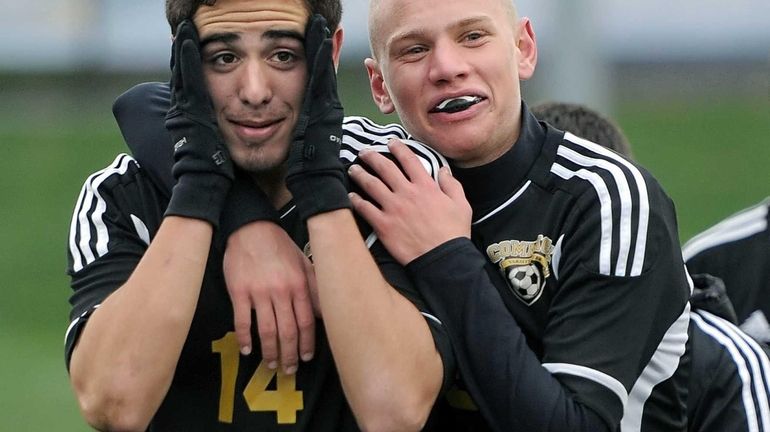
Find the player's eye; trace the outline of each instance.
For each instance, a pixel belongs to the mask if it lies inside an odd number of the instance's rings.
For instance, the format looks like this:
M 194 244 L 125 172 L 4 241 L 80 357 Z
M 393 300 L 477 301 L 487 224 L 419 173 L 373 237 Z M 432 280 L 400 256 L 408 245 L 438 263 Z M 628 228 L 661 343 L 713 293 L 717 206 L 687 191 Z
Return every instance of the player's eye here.
M 288 50 L 280 50 L 273 53 L 270 58 L 270 61 L 282 67 L 288 67 L 292 66 L 297 63 L 300 59 L 300 57 L 292 51 Z
M 236 56 L 230 53 L 224 53 L 219 55 L 215 56 L 214 61 L 217 64 L 225 65 L 234 63 L 237 59 Z
M 463 37 L 463 41 L 471 43 L 477 43 L 483 40 L 486 35 L 483 32 L 479 31 L 473 31 L 466 33 Z
M 417 60 L 423 56 L 423 54 L 427 52 L 427 48 L 423 45 L 411 45 L 400 50 L 398 56 L 400 59 L 407 61 Z
M 228 70 L 235 64 L 239 61 L 238 56 L 228 51 L 221 51 L 213 53 L 209 56 L 205 56 L 206 61 L 204 62 L 206 63 L 214 68 L 214 70 L 220 71 L 224 71 Z

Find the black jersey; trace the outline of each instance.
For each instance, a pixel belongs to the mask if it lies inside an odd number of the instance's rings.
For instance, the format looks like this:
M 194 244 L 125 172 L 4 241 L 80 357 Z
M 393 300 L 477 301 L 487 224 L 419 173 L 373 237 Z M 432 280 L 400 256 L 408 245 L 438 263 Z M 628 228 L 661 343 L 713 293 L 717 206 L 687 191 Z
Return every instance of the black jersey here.
M 700 310 L 694 310 L 691 317 L 690 335 L 692 350 L 692 368 L 688 399 L 688 408 L 689 430 L 703 432 L 729 432 L 770 431 L 770 362 L 762 349 L 754 340 L 728 321 L 709 312 Z
M 760 203 L 731 216 L 688 241 L 683 247 L 683 252 L 688 269 L 693 273 L 707 273 L 720 277 L 725 283 L 728 295 L 733 303 L 741 328 L 751 336 L 765 343 L 770 343 L 770 325 L 768 321 L 770 314 L 770 206 L 770 198 Z
M 518 422 L 536 413 L 558 431 L 561 425 L 583 423 L 590 431 L 591 423 L 563 402 L 571 396 L 600 414 L 607 424 L 618 424 L 625 411 L 624 430 L 683 430 L 686 425 L 684 399 L 687 391 L 685 342 L 687 338 L 689 290 L 678 244 L 672 203 L 649 174 L 607 150 L 538 124 L 525 110 L 521 139 L 507 155 L 487 166 L 471 170 L 455 170 L 455 175 L 461 179 L 474 210 L 473 242 L 453 241 L 409 265 L 413 277 L 433 310 L 445 321 L 455 344 L 464 384 L 474 393 L 475 402 L 459 391 L 451 391 L 439 403 L 438 417 L 445 407 L 478 405 L 494 430 L 536 430 L 547 426 Z M 384 143 L 389 135 L 402 138 L 409 136 L 396 124 L 379 129 L 363 118 L 346 119 L 345 135 L 355 136 L 351 125 L 363 126 L 362 134 L 374 142 Z M 471 415 L 453 424 L 451 415 L 438 420 L 454 430 L 469 424 L 465 430 L 480 430 L 479 418 Z M 342 157 L 351 160 L 356 148 L 343 139 Z M 156 116 L 155 127 L 162 131 L 162 116 Z M 132 128 L 120 125 L 128 141 Z M 428 168 L 433 156 L 422 161 Z
M 357 430 L 356 424 L 344 396 L 322 325 L 316 325 L 316 353 L 312 361 L 301 363 L 294 377 L 269 369 L 262 363 L 258 345 L 251 356 L 241 356 L 235 337 L 231 304 L 222 273 L 222 248 L 215 242 L 211 250 L 196 311 L 169 390 L 150 426 L 150 430 L 210 431 L 219 430 L 277 430 L 336 431 Z M 126 281 L 138 263 L 160 226 L 168 199 L 168 193 L 156 176 L 151 177 L 131 156 L 121 154 L 110 166 L 88 178 L 77 201 L 70 228 L 68 256 L 73 289 L 71 319 L 65 338 L 67 363 L 77 338 L 92 311 L 99 307 L 103 300 Z M 417 306 L 425 315 L 445 364 L 451 374 L 451 349 L 439 322 L 427 312 L 401 266 L 370 236 L 370 249 L 386 279 Z M 365 120 L 349 119 L 346 123 L 346 156 L 354 155 L 362 145 L 373 144 L 365 137 L 378 135 L 382 129 Z M 301 249 L 308 243 L 306 229 L 290 202 L 281 212 L 280 222 Z M 426 167 L 443 162 L 439 155 L 425 158 Z M 424 155 L 432 153 L 422 148 Z
M 690 288 L 680 250 L 673 204 L 649 173 L 605 148 L 538 123 L 523 104 L 521 136 L 509 152 L 486 166 L 452 171 L 461 182 L 474 211 L 471 241 L 456 238 L 412 262 L 407 267 L 431 308 L 444 323 L 455 348 L 458 367 L 476 405 L 494 430 L 591 430 L 589 415 L 566 402 L 569 398 L 599 414 L 611 431 L 619 424 L 623 431 L 686 431 L 686 401 L 689 354 L 687 350 Z
M 707 311 L 693 310 L 688 333 L 691 349 L 691 368 L 688 388 L 687 407 L 688 431 L 707 432 L 733 432 L 770 431 L 770 416 L 768 409 L 770 386 L 770 364 L 762 347 L 755 341 L 730 322 Z M 440 402 L 435 416 L 442 430 L 464 430 L 477 432 L 491 430 L 480 414 L 477 407 L 459 379 Z

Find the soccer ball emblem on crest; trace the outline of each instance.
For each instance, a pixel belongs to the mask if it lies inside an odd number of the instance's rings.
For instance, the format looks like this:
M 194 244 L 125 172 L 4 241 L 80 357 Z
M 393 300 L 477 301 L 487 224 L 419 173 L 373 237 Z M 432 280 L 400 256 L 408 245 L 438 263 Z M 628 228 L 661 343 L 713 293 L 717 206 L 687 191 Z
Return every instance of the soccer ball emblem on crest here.
M 540 272 L 534 264 L 528 264 L 530 265 L 512 266 L 505 269 L 510 286 L 511 291 L 521 300 L 529 306 L 537 300 L 542 292 L 543 284 Z

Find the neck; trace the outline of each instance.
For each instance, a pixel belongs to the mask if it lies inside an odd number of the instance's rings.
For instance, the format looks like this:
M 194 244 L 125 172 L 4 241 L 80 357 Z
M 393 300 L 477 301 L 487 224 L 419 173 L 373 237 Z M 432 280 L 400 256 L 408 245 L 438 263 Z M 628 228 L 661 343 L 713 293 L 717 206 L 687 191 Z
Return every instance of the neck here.
M 522 128 L 522 101 L 516 107 L 508 106 L 504 110 L 510 113 L 509 122 L 499 125 L 499 129 L 491 134 L 488 138 L 488 143 L 477 144 L 475 150 L 462 159 L 456 159 L 452 160 L 453 165 L 462 168 L 473 168 L 486 165 L 497 160 L 511 150 L 512 148 L 519 139 Z
M 250 176 L 257 186 L 264 192 L 268 199 L 275 208 L 279 209 L 289 202 L 292 197 L 285 183 L 285 177 L 286 173 L 285 169 L 277 169 L 271 171 L 255 173 L 251 173 Z

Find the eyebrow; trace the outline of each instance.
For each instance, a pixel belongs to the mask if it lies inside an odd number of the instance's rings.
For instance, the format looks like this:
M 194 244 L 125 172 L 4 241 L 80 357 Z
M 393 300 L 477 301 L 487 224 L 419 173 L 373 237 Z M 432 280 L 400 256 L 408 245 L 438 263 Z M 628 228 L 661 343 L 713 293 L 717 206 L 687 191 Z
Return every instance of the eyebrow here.
M 294 39 L 300 42 L 304 43 L 305 39 L 304 35 L 298 32 L 293 30 L 288 30 L 276 29 L 266 31 L 262 36 L 263 39 L 280 39 L 287 38 Z
M 215 33 L 210 35 L 205 38 L 200 40 L 200 47 L 203 48 L 207 45 L 215 42 L 230 43 L 240 39 L 240 35 L 236 33 L 227 32 L 225 33 Z
M 272 29 L 264 32 L 261 37 L 262 39 L 275 40 L 289 38 L 304 43 L 305 37 L 300 33 L 293 30 Z M 239 40 L 241 37 L 239 33 L 231 32 L 223 32 L 219 33 L 215 33 L 208 36 L 200 41 L 200 47 L 203 48 L 207 45 L 212 43 L 219 42 L 227 44 Z
M 427 31 L 423 29 L 416 29 L 397 34 L 390 38 L 386 42 L 386 46 L 390 46 L 396 42 L 411 39 L 423 39 L 427 33 Z M 453 29 L 457 29 L 470 26 L 481 23 L 490 21 L 490 17 L 483 15 L 466 18 L 449 24 L 449 28 Z

